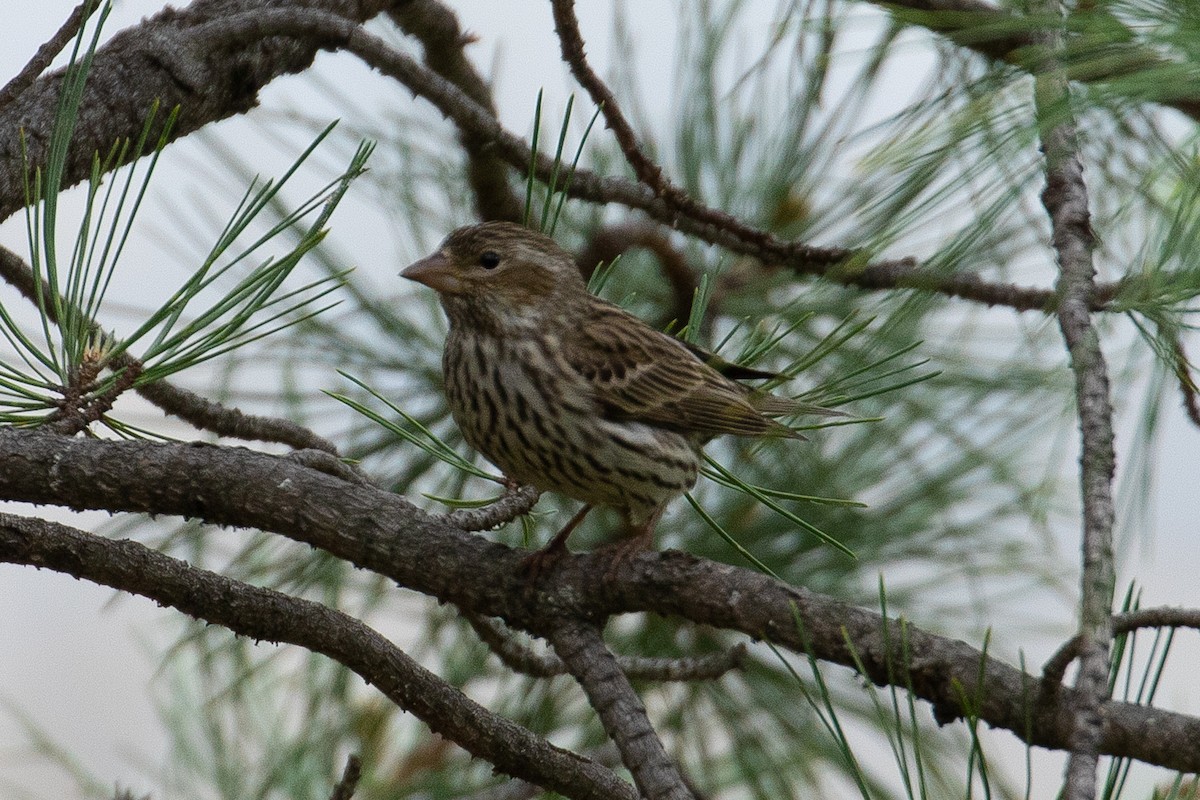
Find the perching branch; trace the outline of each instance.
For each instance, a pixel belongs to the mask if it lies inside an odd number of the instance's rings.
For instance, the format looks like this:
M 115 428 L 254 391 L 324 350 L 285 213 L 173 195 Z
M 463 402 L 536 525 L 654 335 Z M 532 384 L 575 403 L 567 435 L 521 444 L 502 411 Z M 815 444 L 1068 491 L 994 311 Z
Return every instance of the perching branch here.
M 963 716 L 962 697 L 979 697 L 978 718 L 1038 746 L 1067 749 L 1082 695 L 1075 689 L 1042 681 L 959 642 L 881 618 L 876 614 L 750 571 L 675 552 L 647 553 L 628 559 L 603 582 L 595 579 L 612 566 L 604 554 L 566 556 L 539 578 L 538 590 L 531 593 L 521 563 L 527 553 L 459 531 L 424 513 L 400 497 L 371 486 L 346 482 L 289 460 L 238 448 L 79 439 L 0 429 L 0 499 L 115 511 L 142 512 L 196 518 L 212 524 L 256 528 L 306 543 L 470 613 L 499 617 L 513 628 L 537 632 L 556 618 L 602 619 L 616 614 L 650 612 L 772 641 L 779 646 L 852 668 L 860 662 L 871 680 L 882 685 L 902 674 L 916 695 L 931 703 L 939 720 L 947 722 Z M 1186 772 L 1200 771 L 1200 718 L 1108 700 L 1104 702 L 1100 752 Z M 907 641 L 911 663 L 887 643 Z M 803 638 L 794 620 L 803 621 Z

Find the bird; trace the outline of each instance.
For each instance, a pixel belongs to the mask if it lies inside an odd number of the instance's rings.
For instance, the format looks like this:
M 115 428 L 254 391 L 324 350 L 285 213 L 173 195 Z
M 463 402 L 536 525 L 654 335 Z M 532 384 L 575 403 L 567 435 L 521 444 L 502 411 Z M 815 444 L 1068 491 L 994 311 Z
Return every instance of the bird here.
M 466 442 L 502 471 L 510 482 L 561 494 L 585 504 L 534 558 L 535 565 L 565 554 L 567 538 L 594 506 L 609 507 L 619 512 L 623 529 L 616 543 L 619 556 L 653 548 L 654 529 L 669 503 L 691 489 L 698 479 L 704 445 L 718 435 L 804 439 L 800 434 L 773 418 L 800 412 L 839 414 L 747 386 L 738 381 L 778 377 L 773 373 L 737 365 L 653 327 L 631 313 L 590 293 L 573 257 L 547 235 L 511 222 L 491 221 L 454 230 L 434 252 L 399 273 L 436 291 L 449 323 L 442 362 L 445 393 L 451 413 Z

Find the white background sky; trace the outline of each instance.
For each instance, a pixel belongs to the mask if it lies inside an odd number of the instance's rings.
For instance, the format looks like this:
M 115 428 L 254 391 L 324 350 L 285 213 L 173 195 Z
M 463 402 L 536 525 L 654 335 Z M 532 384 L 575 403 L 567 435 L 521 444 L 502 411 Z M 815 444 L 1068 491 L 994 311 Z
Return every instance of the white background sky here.
M 33 714 L 36 721 L 92 773 L 134 788 L 152 789 L 138 765 L 159 763 L 163 752 L 161 730 L 146 687 L 155 669 L 154 652 L 171 613 L 140 599 L 113 600 L 113 592 L 49 572 L 0 564 L 0 701 Z M 1195 524 L 1200 512 L 1196 457 L 1200 436 L 1173 401 L 1167 404 L 1155 497 L 1155 526 L 1121 556 L 1119 587 L 1136 577 L 1145 588 L 1145 604 L 1200 605 L 1196 584 L 1200 547 Z M 571 88 L 559 64 L 548 3 L 538 0 L 499 2 L 451 2 L 467 28 L 482 36 L 472 52 L 477 64 L 494 75 L 501 117 L 510 130 L 527 131 L 537 89 L 545 88 L 550 108 L 560 108 Z M 635 9 L 639 67 L 643 75 L 642 104 L 653 115 L 671 107 L 670 82 L 660 77 L 672 74 L 677 7 L 672 4 L 650 3 Z M 0 798 L 10 797 L 15 783 L 39 799 L 74 795 L 71 782 L 45 764 L 30 759 L 17 717 L 0 706 Z M 74 0 L 23 4 L 20 13 L 7 14 L 0 36 L 0 84 L 16 72 L 74 6 Z M 168 149 L 157 186 L 200 202 L 227 202 L 203 196 L 207 184 L 190 170 L 203 161 L 196 146 L 186 143 Z M 1189 677 L 1200 656 L 1192 636 L 1184 633 L 1159 704 L 1200 714 L 1200 691 Z M 369 106 L 385 83 L 349 57 L 322 55 L 318 68 Z M 611 57 L 609 3 L 582 3 L 579 11 L 590 57 L 603 75 Z M 354 233 L 385 221 L 366 206 L 352 214 L 340 213 L 334 220 L 334 237 L 344 242 L 343 251 L 356 252 L 354 243 L 379 238 Z M 106 29 L 110 34 L 159 9 L 159 2 L 120 2 Z M 279 80 L 262 94 L 266 107 L 294 107 L 299 80 Z M 26 252 L 21 215 L 0 226 L 0 242 L 19 252 Z M 1052 797 L 1057 788 L 1056 756 L 1038 756 L 1040 777 L 1054 779 L 1034 792 L 1036 797 Z M 1024 643 L 1029 664 L 1040 664 L 1057 644 L 1050 638 Z M 1013 760 L 1024 756 L 1007 733 L 989 737 L 989 745 Z M 216 133 L 242 141 L 256 135 L 236 119 L 217 126 Z M 1028 610 L 1068 625 L 1071 609 L 1060 605 Z M 387 282 L 396 269 L 377 270 L 381 292 L 397 292 L 399 287 Z M 161 255 L 152 243 L 141 243 L 132 256 L 152 260 Z M 405 259 L 414 254 L 357 253 L 364 261 Z M 1062 552 L 1074 552 L 1076 531 L 1063 531 Z M 307 113 L 319 118 L 323 101 L 315 93 Z M 285 164 L 283 157 L 264 149 L 262 157 L 267 164 Z M 95 514 L 87 519 L 98 523 L 107 517 Z M 1131 394 L 1117 387 L 1118 400 Z M 136 281 L 127 288 L 136 298 Z

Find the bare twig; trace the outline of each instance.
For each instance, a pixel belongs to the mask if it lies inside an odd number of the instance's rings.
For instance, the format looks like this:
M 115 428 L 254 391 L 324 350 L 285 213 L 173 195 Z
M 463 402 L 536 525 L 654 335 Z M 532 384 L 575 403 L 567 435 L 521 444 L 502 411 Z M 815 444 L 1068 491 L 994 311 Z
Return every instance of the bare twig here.
M 694 800 L 678 769 L 666 752 L 661 741 L 649 721 L 645 708 L 605 644 L 598 628 L 583 622 L 566 621 L 554 627 L 549 636 L 554 649 L 583 689 L 591 705 L 596 711 L 606 731 L 621 753 L 624 766 L 629 770 L 642 797 L 652 800 Z
M 354 465 L 343 460 L 335 454 L 325 450 L 309 449 L 301 449 L 288 452 L 285 457 L 309 468 L 317 470 L 344 480 L 364 485 L 375 485 L 368 477 Z
M 1058 60 L 1065 44 L 1061 23 L 1049 27 L 1040 35 L 1047 56 L 1035 83 L 1035 103 L 1046 168 L 1046 185 L 1041 198 L 1051 221 L 1052 240 L 1059 266 L 1057 317 L 1070 355 L 1081 431 L 1081 489 L 1083 508 L 1081 603 L 1078 647 L 1080 667 L 1074 687 L 1080 692 L 1066 773 L 1065 794 L 1068 800 L 1092 800 L 1097 789 L 1097 768 L 1104 723 L 1102 708 L 1108 697 L 1108 677 L 1112 634 L 1111 606 L 1115 575 L 1112 544 L 1114 512 L 1112 488 L 1115 461 L 1111 403 L 1105 360 L 1090 317 L 1089 300 L 1096 281 L 1092 253 L 1094 243 L 1070 97 L 1070 88 L 1063 64 Z M 1034 10 L 1059 20 L 1064 12 L 1060 0 L 1040 0 Z
M 744 223 L 725 211 L 703 205 L 695 200 L 666 176 L 662 168 L 645 154 L 612 92 L 587 63 L 584 43 L 574 11 L 574 0 L 551 0 L 556 32 L 559 38 L 563 60 L 600 109 L 609 129 L 613 131 L 625 157 L 637 176 L 664 204 L 673 224 L 677 216 L 685 216 L 697 224 L 731 236 L 751 246 L 767 251 L 775 244 L 774 237 L 767 232 Z M 852 255 L 849 251 L 806 248 L 803 260 L 828 267 L 846 260 Z
M 153 600 L 252 639 L 296 644 L 339 661 L 378 689 L 394 703 L 423 720 L 430 728 L 509 774 L 572 797 L 635 799 L 630 787 L 608 769 L 550 744 L 522 727 L 483 708 L 408 657 L 384 637 L 357 619 L 319 604 L 241 582 L 183 563 L 130 540 L 110 540 L 47 521 L 0 514 L 0 561 L 54 569 Z
M 49 66 L 52 61 L 75 36 L 84 22 L 101 5 L 97 0 L 86 0 L 74 8 L 62 25 L 44 44 L 40 46 L 34 55 L 18 74 L 8 81 L 0 91 L 0 109 L 5 107 L 31 86 L 34 82 Z
M 1157 607 L 1137 610 L 1114 615 L 1112 619 L 1114 633 L 1124 633 L 1143 628 L 1191 628 L 1200 630 L 1200 609 L 1172 607 Z
M 361 777 L 361 761 L 359 756 L 352 754 L 348 758 L 342 775 L 330 796 L 330 800 L 351 800 Z
M 1051 684 L 1057 684 L 1061 683 L 1069 666 L 1080 654 L 1084 641 L 1081 635 L 1077 634 L 1069 639 L 1055 651 L 1042 667 L 1042 675 L 1044 680 Z
M 1144 628 L 1192 628 L 1200 631 L 1200 609 L 1195 609 L 1168 607 L 1157 607 L 1112 615 L 1112 626 L 1114 635 L 1125 633 Z M 1065 642 L 1044 664 L 1042 673 L 1045 680 L 1052 683 L 1060 683 L 1068 667 L 1081 653 L 1084 640 L 1081 634 L 1077 634 Z
M 729 650 L 705 656 L 685 658 L 660 658 L 625 656 L 616 656 L 619 668 L 628 678 L 661 681 L 690 681 L 715 680 L 730 671 L 741 667 L 746 658 L 747 650 L 744 644 L 740 643 Z M 564 674 L 568 671 L 561 659 L 551 654 L 538 654 L 518 641 L 511 630 L 498 620 L 468 613 L 464 617 L 480 637 L 505 665 L 517 672 L 535 677 L 551 677 Z
M 159 381 L 138 387 L 137 393 L 168 414 L 176 417 L 200 429 L 225 437 L 249 441 L 260 441 L 284 444 L 296 449 L 322 450 L 337 456 L 337 445 L 303 426 L 286 419 L 249 414 L 206 398 L 166 381 Z

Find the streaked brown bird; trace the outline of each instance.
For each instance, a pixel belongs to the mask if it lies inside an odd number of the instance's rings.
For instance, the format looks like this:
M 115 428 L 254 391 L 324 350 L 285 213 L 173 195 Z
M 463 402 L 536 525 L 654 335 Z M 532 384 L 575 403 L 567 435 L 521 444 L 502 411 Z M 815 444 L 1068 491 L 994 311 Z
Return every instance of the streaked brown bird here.
M 436 290 L 451 325 L 442 360 L 449 407 L 467 442 L 503 471 L 510 480 L 566 495 L 586 504 L 541 552 L 542 558 L 564 550 L 567 538 L 593 505 L 619 510 L 627 538 L 619 546 L 624 553 L 652 546 L 654 526 L 670 501 L 688 491 L 697 481 L 702 445 L 717 435 L 804 438 L 770 417 L 798 412 L 834 413 L 746 387 L 735 379 L 773 378 L 774 374 L 737 366 L 653 328 L 626 311 L 591 294 L 571 256 L 547 236 L 508 222 L 489 222 L 455 230 L 432 255 L 409 266 L 400 274 Z

